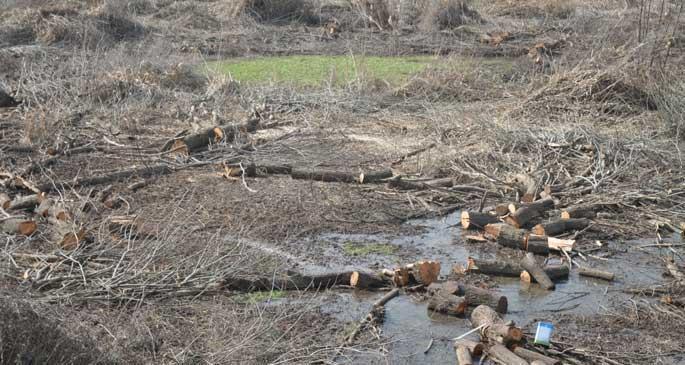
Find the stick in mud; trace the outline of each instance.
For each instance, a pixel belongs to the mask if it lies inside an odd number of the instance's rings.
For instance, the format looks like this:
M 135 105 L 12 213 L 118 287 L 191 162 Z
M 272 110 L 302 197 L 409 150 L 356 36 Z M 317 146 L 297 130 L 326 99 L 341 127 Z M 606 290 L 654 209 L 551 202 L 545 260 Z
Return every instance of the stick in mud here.
M 521 262 L 521 266 L 538 282 L 543 289 L 548 290 L 554 290 L 555 286 L 554 282 L 550 278 L 542 268 L 538 264 L 535 259 L 533 253 L 527 253 Z
M 609 281 L 613 281 L 615 277 L 615 273 L 594 269 L 585 267 L 581 267 L 578 271 L 579 275 L 583 276 L 596 278 Z
M 365 327 L 370 324 L 375 324 L 383 319 L 384 313 L 384 305 L 392 299 L 399 295 L 400 291 L 397 287 L 387 293 L 373 304 L 372 308 L 369 312 L 358 324 L 355 328 L 350 334 L 345 341 L 346 345 L 351 345 L 354 341 L 360 332 Z

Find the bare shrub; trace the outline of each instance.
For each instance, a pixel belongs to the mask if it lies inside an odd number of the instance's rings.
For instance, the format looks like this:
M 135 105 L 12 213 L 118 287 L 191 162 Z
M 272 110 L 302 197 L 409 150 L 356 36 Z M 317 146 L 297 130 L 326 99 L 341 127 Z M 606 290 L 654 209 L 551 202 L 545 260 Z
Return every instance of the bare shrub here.
M 660 118 L 665 124 L 669 131 L 674 137 L 676 141 L 685 140 L 685 83 L 682 78 L 678 78 L 671 76 L 662 75 L 659 80 L 655 83 L 653 98 Z
M 421 13 L 420 28 L 425 31 L 430 31 L 452 29 L 467 24 L 481 22 L 481 17 L 477 12 L 469 7 L 465 1 L 455 0 L 433 0 L 429 1 L 425 1 Z
M 465 24 L 476 23 L 481 21 L 480 15 L 469 7 L 468 1 L 456 0 L 353 0 L 353 4 L 357 10 L 368 23 L 380 29 L 389 29 L 407 26 L 418 27 L 424 31 L 431 31 L 453 29 Z
M 246 13 L 258 19 L 259 21 L 277 23 L 295 21 L 301 21 L 307 23 L 317 23 L 317 19 L 312 10 L 314 5 L 308 0 L 240 0 L 235 3 L 232 13 L 235 16 Z

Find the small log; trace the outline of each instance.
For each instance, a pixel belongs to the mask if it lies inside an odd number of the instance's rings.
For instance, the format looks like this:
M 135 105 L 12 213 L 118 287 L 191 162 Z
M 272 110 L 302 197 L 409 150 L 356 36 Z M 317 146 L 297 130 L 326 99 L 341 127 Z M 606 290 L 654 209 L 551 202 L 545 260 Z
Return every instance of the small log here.
M 393 281 L 394 284 L 399 287 L 403 287 L 408 285 L 411 283 L 411 279 L 410 270 L 405 267 L 401 267 L 403 268 L 398 268 L 394 270 Z
M 233 124 L 222 126 L 214 126 L 196 134 L 192 134 L 184 137 L 173 139 L 166 143 L 161 151 L 179 151 L 183 153 L 188 154 L 207 148 L 211 144 L 215 144 L 223 141 L 230 142 L 234 140 L 239 133 L 251 133 L 256 131 L 259 127 L 259 120 L 254 119 L 242 124 Z
M 388 169 L 386 170 L 377 171 L 365 172 L 367 173 L 362 172 L 359 176 L 359 183 L 363 184 L 376 183 L 392 177 L 393 175 L 393 171 Z
M 527 236 L 527 232 L 523 229 L 518 229 L 508 225 L 503 225 L 500 229 L 497 239 L 498 244 L 507 247 L 516 249 L 525 250 L 526 248 Z
M 469 306 L 478 306 L 483 304 L 495 309 L 496 312 L 503 314 L 507 314 L 508 305 L 508 301 L 507 297 L 492 291 L 474 286 L 466 285 L 461 288 L 461 293 Z
M 390 286 L 390 281 L 386 279 L 382 276 L 374 272 L 354 271 L 351 275 L 350 282 L 350 286 L 351 286 L 357 289 L 376 289 Z
M 555 285 L 546 273 L 537 263 L 533 254 L 528 252 L 521 262 L 521 266 L 540 284 L 540 286 L 546 290 L 553 290 L 555 287 Z
M 503 364 L 510 365 L 529 365 L 528 362 L 517 355 L 502 344 L 496 344 L 489 347 L 488 352 L 489 356 Z
M 494 239 L 496 240 L 499 236 L 501 232 L 504 227 L 507 227 L 507 224 L 503 223 L 494 223 L 492 224 L 487 224 L 484 228 L 485 233 L 489 235 Z
M 570 252 L 574 249 L 576 241 L 571 239 L 559 239 L 552 237 L 548 237 L 548 245 L 550 250 Z
M 543 223 L 539 224 L 532 228 L 532 233 L 542 236 L 554 236 L 570 231 L 578 230 L 582 230 L 588 227 L 590 223 L 589 219 L 581 218 L 570 218 L 566 219 L 562 219 L 547 223 Z
M 471 354 L 468 348 L 462 345 L 460 345 L 455 347 L 458 365 L 473 365 L 473 362 Z
M 533 364 L 537 361 L 541 362 L 544 365 L 560 365 L 561 361 L 557 359 L 549 357 L 543 354 L 533 351 L 527 349 L 521 346 L 514 346 L 513 352 L 518 356 L 530 362 Z
M 499 221 L 499 218 L 488 213 L 471 212 L 467 211 L 462 211 L 461 216 L 461 224 L 463 229 L 478 229 L 483 230 L 486 225 L 500 222 Z
M 387 293 L 382 297 L 375 302 L 372 307 L 368 314 L 358 323 L 356 327 L 345 340 L 346 344 L 348 345 L 352 344 L 359 333 L 364 328 L 368 325 L 375 325 L 382 321 L 384 316 L 384 306 L 392 299 L 399 295 L 399 289 L 395 288 Z
M 436 295 L 432 296 L 428 303 L 428 309 L 441 313 L 462 317 L 464 316 L 467 306 L 467 302 L 464 298 L 442 292 L 440 292 Z
M 520 228 L 525 226 L 535 219 L 542 216 L 542 214 L 551 209 L 554 208 L 554 201 L 551 199 L 543 199 L 524 205 L 508 216 L 505 221 L 515 227 Z
M 444 178 L 421 181 L 416 181 L 404 179 L 400 176 L 396 176 L 388 181 L 388 188 L 400 190 L 425 190 L 435 188 L 448 188 L 453 186 L 453 178 Z
M 28 219 L 22 218 L 10 218 L 8 219 L 0 220 L 0 228 L 4 233 L 9 234 L 14 234 L 26 236 L 29 236 L 35 232 L 36 232 L 38 227 L 36 222 Z
M 4 193 L 0 193 L 0 208 L 5 209 L 9 209 L 10 203 L 11 203 L 11 199 L 8 195 Z
M 582 276 L 591 277 L 605 280 L 609 281 L 613 281 L 615 277 L 615 273 L 594 269 L 585 267 L 581 267 L 578 271 L 578 274 Z
M 512 325 L 505 324 L 504 322 L 495 310 L 486 305 L 480 305 L 473 310 L 471 314 L 471 322 L 474 328 L 484 326 L 481 332 L 481 336 L 490 341 L 502 343 L 507 345 L 520 342 L 523 337 L 523 333 L 522 330 Z
M 319 169 L 293 168 L 290 173 L 291 177 L 295 179 L 309 180 L 325 182 L 365 183 L 372 183 L 379 182 L 388 177 L 392 177 L 392 171 L 388 170 L 363 172 L 364 173 L 354 173 L 338 171 Z
M 513 214 L 519 209 L 521 205 L 516 203 L 509 203 L 507 206 L 508 214 Z
M 569 279 L 568 278 L 570 271 L 569 267 L 566 265 L 546 265 L 543 269 L 550 279 L 555 282 L 561 280 Z M 535 283 L 537 282 L 526 270 L 522 270 L 520 277 L 521 281 L 527 283 Z
M 495 206 L 493 211 L 495 212 L 497 216 L 504 216 L 510 213 L 508 204 L 499 204 Z
M 526 242 L 526 251 L 541 255 L 545 255 L 549 254 L 548 236 L 532 235 L 528 235 Z
M 463 291 L 461 287 L 458 282 L 449 280 L 449 281 L 431 283 L 426 289 L 429 295 L 436 295 L 439 293 L 445 293 L 451 295 L 462 295 Z
M 515 183 L 519 185 L 522 191 L 521 200 L 522 203 L 531 203 L 535 200 L 537 193 L 537 185 L 535 181 L 531 176 L 524 174 L 517 174 L 514 179 Z
M 560 215 L 561 219 L 571 219 L 578 218 L 593 219 L 597 217 L 597 212 L 601 209 L 601 205 L 585 205 L 583 206 L 579 206 L 569 207 L 562 210 Z
M 455 349 L 460 346 L 465 347 L 469 351 L 472 356 L 480 357 L 483 353 L 484 349 L 484 345 L 482 343 L 470 340 L 464 339 L 460 339 L 455 341 L 454 345 Z
M 422 285 L 427 286 L 434 282 L 438 279 L 440 273 L 441 267 L 440 262 L 436 261 L 420 261 L 413 264 L 408 265 L 407 268 L 410 269 L 412 277 L 417 283 Z
M 36 208 L 34 211 L 36 214 L 45 218 L 49 216 L 49 213 L 52 208 L 54 203 L 52 199 L 44 199 Z
M 522 268 L 519 263 L 510 262 L 502 260 L 492 261 L 476 259 L 469 257 L 466 272 L 479 273 L 487 275 L 511 277 L 518 277 L 523 269 Z
M 16 210 L 33 209 L 41 203 L 45 198 L 45 194 L 41 193 L 42 194 L 34 194 L 25 196 L 17 197 L 9 203 L 8 210 Z

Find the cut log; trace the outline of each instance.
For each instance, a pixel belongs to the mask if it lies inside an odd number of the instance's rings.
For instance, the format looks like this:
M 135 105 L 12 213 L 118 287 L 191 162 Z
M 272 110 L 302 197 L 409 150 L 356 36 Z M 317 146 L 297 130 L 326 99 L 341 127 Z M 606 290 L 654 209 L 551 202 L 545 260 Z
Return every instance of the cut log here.
M 113 182 L 128 179 L 133 176 L 137 176 L 140 178 L 144 178 L 150 176 L 168 174 L 176 170 L 165 164 L 160 164 L 158 165 L 148 166 L 117 171 L 104 175 L 77 179 L 73 181 L 67 181 L 52 183 L 46 183 L 38 186 L 39 191 L 48 192 L 64 186 L 79 187 L 89 186 Z
M 527 231 L 523 229 L 518 229 L 508 225 L 503 225 L 500 229 L 499 233 L 497 237 L 497 243 L 505 247 L 507 247 L 522 250 L 526 250 L 527 235 Z
M 410 271 L 409 269 L 405 267 L 401 267 L 394 270 L 393 281 L 394 284 L 399 287 L 403 287 L 409 285 L 411 282 L 411 278 Z
M 440 273 L 441 267 L 440 262 L 434 261 L 420 261 L 413 264 L 406 266 L 411 270 L 411 274 L 414 280 L 419 284 L 427 286 L 434 282 L 438 279 Z
M 36 208 L 34 212 L 38 215 L 44 217 L 48 217 L 49 213 L 52 208 L 54 203 L 52 199 L 44 199 Z
M 517 228 L 525 227 L 535 219 L 540 217 L 547 211 L 554 208 L 554 201 L 551 199 L 543 199 L 524 205 L 508 216 L 505 221 Z
M 613 281 L 615 277 L 615 273 L 594 269 L 585 267 L 581 267 L 578 271 L 579 275 L 583 276 L 596 278 L 605 280 L 609 281 Z
M 481 335 L 485 340 L 502 343 L 506 345 L 520 342 L 523 337 L 523 333 L 522 330 L 512 325 L 505 324 L 504 322 L 495 310 L 486 305 L 481 305 L 476 307 L 471 314 L 471 322 L 474 328 L 484 326 L 481 331 Z
M 524 174 L 516 174 L 514 180 L 517 185 L 519 185 L 521 192 L 521 203 L 532 203 L 535 199 L 537 195 L 537 185 L 535 181 L 531 176 Z
M 520 204 L 514 203 L 509 203 L 507 206 L 508 214 L 513 214 L 520 208 Z
M 555 236 L 567 232 L 577 230 L 582 230 L 588 227 L 590 223 L 589 219 L 581 218 L 571 218 L 567 219 L 562 219 L 547 223 L 543 223 L 539 224 L 532 228 L 532 233 L 542 236 Z
M 568 265 L 546 265 L 543 269 L 548 276 L 552 281 L 556 281 L 568 279 L 569 273 L 570 271 Z M 529 283 L 536 283 L 537 281 L 532 277 L 529 272 L 525 270 L 521 272 L 520 278 L 522 282 Z
M 458 365 L 473 365 L 473 362 L 471 354 L 467 347 L 460 345 L 461 346 L 456 346 L 456 353 Z
M 496 240 L 499 236 L 503 228 L 508 226 L 507 224 L 503 223 L 496 223 L 492 224 L 487 224 L 484 228 L 485 233 L 489 235 L 494 239 Z
M 364 184 L 373 183 L 377 183 L 386 179 L 391 178 L 393 174 L 392 170 L 386 169 L 388 170 L 375 171 L 365 172 L 367 173 L 362 172 L 359 176 L 359 183 Z
M 59 205 L 53 204 L 48 210 L 48 216 L 56 220 L 61 221 L 67 221 L 71 219 L 71 216 L 67 210 L 63 207 Z
M 0 208 L 5 209 L 9 209 L 10 203 L 11 203 L 11 199 L 8 195 L 4 193 L 0 193 Z
M 495 223 L 499 222 L 499 218 L 488 213 L 471 212 L 467 211 L 462 211 L 461 216 L 461 223 L 463 229 L 478 229 L 483 230 L 486 225 Z
M 552 237 L 548 237 L 548 245 L 550 250 L 561 251 L 569 252 L 574 250 L 576 240 L 566 239 L 559 239 Z
M 460 339 L 455 341 L 454 345 L 455 349 L 460 346 L 465 347 L 469 351 L 472 356 L 480 357 L 483 353 L 484 349 L 484 345 L 482 343 L 470 340 L 464 339 Z
M 11 218 L 9 219 L 0 220 L 0 227 L 3 233 L 10 234 L 28 236 L 36 232 L 38 227 L 36 222 L 28 219 L 22 218 Z
M 444 293 L 452 295 L 462 295 L 463 291 L 458 282 L 449 280 L 451 281 L 437 282 L 431 283 L 426 289 L 429 295 L 436 295 L 439 293 Z
M 492 261 L 476 259 L 470 257 L 468 260 L 466 272 L 479 273 L 487 275 L 511 277 L 518 277 L 523 269 L 522 268 L 519 263 L 510 262 L 503 260 Z
M 526 251 L 536 254 L 545 255 L 549 254 L 548 237 L 546 236 L 534 235 L 530 234 L 532 235 L 528 235 L 526 242 Z
M 532 363 L 538 361 L 545 365 L 557 365 L 561 364 L 561 361 L 547 356 L 534 351 L 528 350 L 521 346 L 514 346 L 513 352 L 518 356 Z
M 461 293 L 469 306 L 478 306 L 483 304 L 495 309 L 496 312 L 503 314 L 507 314 L 508 305 L 508 301 L 507 297 L 493 291 L 469 285 L 465 285 L 461 287 Z
M 553 290 L 555 287 L 555 285 L 546 273 L 538 264 L 536 261 L 533 253 L 527 253 L 525 257 L 521 260 L 521 265 L 540 285 L 543 289 L 548 290 Z
M 374 272 L 354 271 L 351 275 L 350 282 L 350 286 L 351 286 L 357 289 L 376 289 L 390 286 L 390 281 L 386 279 L 382 276 Z
M 343 272 L 336 272 L 317 274 L 314 275 L 288 272 L 274 276 L 267 276 L 252 278 L 248 278 L 228 276 L 223 278 L 217 285 L 222 288 L 240 292 L 249 292 L 267 290 L 287 290 L 314 291 L 331 288 L 339 285 L 349 286 L 351 275 L 353 271 L 345 271 Z
M 462 317 L 464 316 L 467 307 L 467 303 L 465 299 L 457 296 L 442 292 L 438 292 L 437 294 L 431 297 L 428 303 L 428 309 L 441 313 Z
M 404 179 L 400 176 L 397 176 L 392 179 L 388 180 L 388 188 L 400 190 L 425 190 L 435 188 L 448 188 L 453 186 L 453 178 L 444 178 L 421 181 L 415 181 Z
M 528 362 L 520 357 L 503 345 L 499 344 L 495 344 L 488 349 L 488 355 L 502 364 L 511 365 L 529 365 Z
M 354 173 L 338 171 L 318 169 L 293 168 L 290 173 L 291 177 L 294 179 L 311 180 L 315 181 L 330 182 L 361 183 L 361 182 L 368 183 L 378 182 L 386 177 L 392 176 L 392 172 L 389 170 L 385 170 L 377 172 Z
M 8 210 L 16 210 L 33 209 L 41 203 L 45 198 L 45 194 L 41 193 L 42 194 L 34 194 L 25 196 L 17 197 L 9 203 Z
M 161 151 L 175 151 L 188 154 L 207 148 L 209 145 L 219 143 L 223 141 L 230 142 L 234 140 L 239 133 L 251 133 L 256 131 L 259 127 L 259 120 L 253 119 L 243 124 L 234 124 L 222 126 L 217 126 L 209 128 L 199 133 L 189 135 L 184 137 L 171 140 L 164 145 Z
M 597 217 L 597 212 L 601 209 L 601 205 L 586 205 L 580 206 L 569 207 L 561 211 L 561 219 L 569 219 L 578 218 L 593 219 Z

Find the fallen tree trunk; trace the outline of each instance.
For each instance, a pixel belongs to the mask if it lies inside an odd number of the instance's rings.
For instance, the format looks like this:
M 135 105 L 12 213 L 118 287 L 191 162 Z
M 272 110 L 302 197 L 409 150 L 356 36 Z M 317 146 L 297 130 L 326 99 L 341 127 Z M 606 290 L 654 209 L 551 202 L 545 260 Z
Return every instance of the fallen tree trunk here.
M 543 269 L 549 278 L 553 281 L 564 280 L 568 278 L 570 271 L 569 267 L 566 265 L 546 265 Z M 527 283 L 536 283 L 537 281 L 532 277 L 528 271 L 523 270 L 520 275 L 521 281 Z
M 455 349 L 458 347 L 464 347 L 469 351 L 472 356 L 480 357 L 483 353 L 484 349 L 484 345 L 482 343 L 465 339 L 460 339 L 455 341 L 454 345 Z
M 584 267 L 582 267 L 578 269 L 578 274 L 582 276 L 591 277 L 605 280 L 609 281 L 613 281 L 615 277 L 615 273 L 595 269 Z
M 70 182 L 63 181 L 63 182 L 48 183 L 40 185 L 38 189 L 43 192 L 48 192 L 66 186 L 74 188 L 101 184 L 128 179 L 133 176 L 144 178 L 149 176 L 169 174 L 175 170 L 164 164 L 148 166 L 118 171 L 104 175 L 85 178 L 76 179 Z
M 337 171 L 317 169 L 313 169 L 293 168 L 290 174 L 293 179 L 311 180 L 315 181 L 328 182 L 362 183 L 371 183 L 378 182 L 385 178 L 392 177 L 392 173 L 390 170 L 386 170 L 374 172 L 360 173 L 353 173 Z
M 434 188 L 447 188 L 453 186 L 453 178 L 444 178 L 422 181 L 415 181 L 403 179 L 402 180 L 401 176 L 396 176 L 396 177 L 388 181 L 388 187 L 391 188 L 401 190 L 424 190 Z
M 471 212 L 467 211 L 462 211 L 461 216 L 461 224 L 463 229 L 478 229 L 483 230 L 486 225 L 500 222 L 499 221 L 499 218 L 488 213 Z
M 506 217 L 505 221 L 517 228 L 520 228 L 525 226 L 535 219 L 542 216 L 547 211 L 554 208 L 554 200 L 547 198 L 549 199 L 542 199 L 522 206 L 513 213 Z
M 529 365 L 528 362 L 520 357 L 503 345 L 499 344 L 495 344 L 488 349 L 488 355 L 502 364 L 511 365 Z
M 518 277 L 523 269 L 522 268 L 519 263 L 510 262 L 502 260 L 492 261 L 469 258 L 466 271 L 469 272 L 497 276 L 514 277 Z
M 287 290 L 314 291 L 328 289 L 337 286 L 349 286 L 353 271 L 337 272 L 312 275 L 297 273 L 251 278 L 224 277 L 218 285 L 223 288 L 241 292 L 247 292 L 267 290 Z
M 532 233 L 543 236 L 553 236 L 561 234 L 569 231 L 578 230 L 582 230 L 588 227 L 590 223 L 589 219 L 581 218 L 569 218 L 567 219 L 562 219 L 547 223 L 543 223 L 539 224 L 532 228 Z
M 520 342 L 523 337 L 523 333 L 522 330 L 512 325 L 505 324 L 505 323 L 497 313 L 495 310 L 486 305 L 481 305 L 476 307 L 471 314 L 471 322 L 475 329 L 476 328 L 483 326 L 481 330 L 481 337 L 485 340 L 501 343 L 507 345 Z
M 596 218 L 598 210 L 601 210 L 601 205 L 585 205 L 583 206 L 579 206 L 569 207 L 562 210 L 560 215 L 561 219 L 592 219 Z
M 526 249 L 527 236 L 527 232 L 522 229 L 518 229 L 508 225 L 503 225 L 499 227 L 499 232 L 497 235 L 497 243 L 503 246 L 516 249 L 522 250 Z
M 1 231 L 7 234 L 29 236 L 35 232 L 36 232 L 38 227 L 35 221 L 24 218 L 7 218 L 9 219 L 0 220 L 0 227 Z
M 193 134 L 179 138 L 172 139 L 163 146 L 162 151 L 178 151 L 187 154 L 191 154 L 194 152 L 205 149 L 210 145 L 222 142 L 230 142 L 234 140 L 239 133 L 251 133 L 256 131 L 259 127 L 259 120 L 253 119 L 243 124 L 234 124 L 222 126 L 217 126 L 209 128 L 199 133 Z
M 428 302 L 428 308 L 434 311 L 441 313 L 462 317 L 464 316 L 467 306 L 467 302 L 464 298 L 453 295 L 443 292 L 438 292 L 436 295 L 432 296 Z
M 546 365 L 557 365 L 561 364 L 561 361 L 547 356 L 534 351 L 528 350 L 521 346 L 514 346 L 513 352 L 518 356 L 532 363 L 539 361 Z
M 533 254 L 528 252 L 521 262 L 521 265 L 540 285 L 543 289 L 548 290 L 553 290 L 555 287 L 555 285 L 546 273 L 537 263 Z
M 9 202 L 7 209 L 10 210 L 16 210 L 33 209 L 41 203 L 45 198 L 45 194 L 41 193 L 42 194 L 35 194 L 24 196 L 16 197 Z
M 376 273 L 372 272 L 357 271 L 353 271 L 350 278 L 350 286 L 351 286 L 357 289 L 375 289 L 387 287 L 391 285 L 391 281 Z
M 464 296 L 464 298 L 469 306 L 473 306 L 486 305 L 495 309 L 496 312 L 503 314 L 507 314 L 508 305 L 508 301 L 507 297 L 492 291 L 474 286 L 468 285 L 460 286 L 460 292 L 459 294 Z

